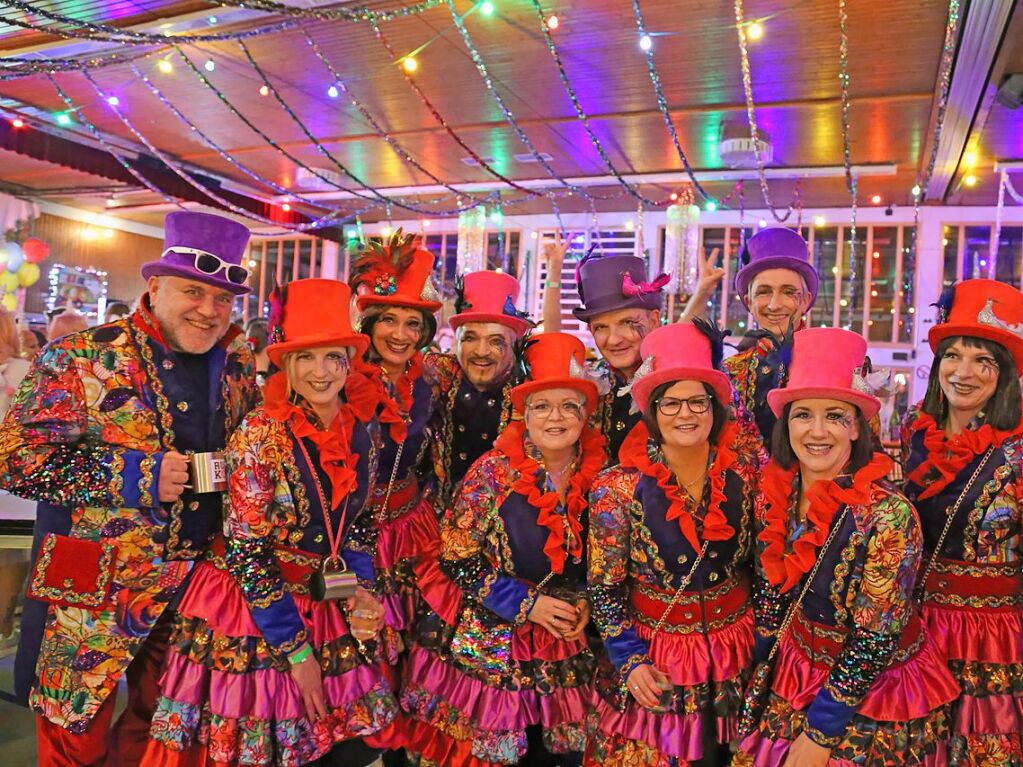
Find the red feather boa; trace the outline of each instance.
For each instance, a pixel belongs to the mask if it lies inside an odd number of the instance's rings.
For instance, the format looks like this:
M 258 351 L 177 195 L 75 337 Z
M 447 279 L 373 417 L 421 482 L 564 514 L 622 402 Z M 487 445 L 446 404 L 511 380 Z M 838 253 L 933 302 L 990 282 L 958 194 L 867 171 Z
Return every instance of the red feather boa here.
M 525 424 L 521 421 L 512 421 L 495 442 L 495 448 L 505 454 L 518 476 L 512 485 L 512 491 L 526 497 L 529 504 L 539 510 L 537 522 L 550 530 L 543 550 L 551 562 L 551 569 L 556 574 L 563 573 L 567 555 L 580 559 L 584 548 L 582 516 L 588 505 L 588 493 L 593 480 L 605 462 L 604 438 L 598 430 L 585 425 L 580 440 L 581 457 L 579 466 L 571 478 L 565 504 L 566 513 L 563 517 L 556 509 L 561 499 L 556 491 L 542 492 L 536 483 L 536 475 L 543 467 L 525 452 Z
M 670 501 L 670 506 L 666 516 L 667 521 L 677 520 L 682 533 L 695 550 L 701 550 L 702 544 L 691 505 L 685 500 L 670 468 L 660 462 L 651 461 L 647 452 L 649 433 L 645 423 L 640 422 L 632 430 L 623 443 L 618 455 L 622 466 L 638 469 L 642 474 L 656 478 L 658 485 Z M 709 470 L 711 487 L 707 509 L 703 519 L 703 540 L 726 541 L 736 533 L 728 521 L 722 506 L 726 499 L 724 491 L 726 472 L 736 464 L 737 459 L 733 446 L 740 430 L 736 422 L 728 422 L 719 436 L 713 463 Z
M 807 529 L 792 545 L 789 551 L 787 545 L 792 511 L 790 507 L 798 466 L 790 470 L 783 469 L 772 460 L 765 469 L 761 481 L 761 491 L 765 509 L 760 540 L 765 545 L 761 557 L 761 564 L 770 583 L 781 586 L 781 591 L 787 591 L 800 582 L 803 576 L 814 566 L 819 548 L 823 545 L 838 509 L 844 505 L 861 505 L 870 501 L 871 485 L 888 474 L 895 464 L 885 453 L 874 453 L 872 461 L 855 473 L 850 488 L 842 488 L 833 480 L 815 482 L 806 492 L 810 501 L 807 517 Z
M 998 448 L 1008 438 L 1023 433 L 1023 421 L 1011 431 L 998 431 L 987 423 L 975 430 L 967 429 L 950 438 L 931 415 L 920 412 L 909 427 L 914 432 L 924 430 L 923 443 L 927 451 L 927 458 L 907 476 L 909 481 L 922 488 L 917 499 L 925 499 L 936 495 L 948 486 L 972 460 L 992 447 Z

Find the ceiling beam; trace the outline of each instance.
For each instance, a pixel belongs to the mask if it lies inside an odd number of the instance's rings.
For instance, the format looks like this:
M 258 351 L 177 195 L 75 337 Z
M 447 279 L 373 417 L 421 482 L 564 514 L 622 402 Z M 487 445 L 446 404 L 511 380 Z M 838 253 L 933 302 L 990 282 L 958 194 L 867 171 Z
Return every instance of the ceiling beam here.
M 785 167 L 764 169 L 766 178 L 777 179 L 839 178 L 845 176 L 844 166 Z M 621 178 L 631 185 L 678 185 L 688 181 L 688 176 L 680 170 L 660 173 L 622 174 Z M 695 176 L 699 182 L 723 182 L 758 179 L 758 172 L 754 169 L 696 171 Z M 436 194 L 451 189 L 438 185 L 411 186 L 380 188 L 375 191 L 386 196 L 411 196 Z M 461 192 L 470 193 L 512 189 L 506 182 L 493 180 L 484 182 L 453 183 L 449 186 Z M 867 164 L 851 166 L 852 173 L 858 177 L 896 175 L 899 167 L 893 163 L 883 164 Z M 568 184 L 578 187 L 616 186 L 620 183 L 617 177 L 610 175 L 572 177 L 564 179 Z M 548 177 L 514 181 L 517 186 L 534 190 L 557 189 L 564 188 L 560 180 Z M 337 190 L 323 191 L 301 191 L 302 198 L 322 200 L 355 198 L 354 193 Z M 285 201 L 287 196 L 279 195 L 272 199 L 279 202 Z M 358 189 L 360 193 L 368 189 Z
M 926 197 L 931 200 L 945 200 L 962 158 L 967 149 L 971 130 L 980 115 L 984 95 L 998 51 L 1003 43 L 1015 0 L 986 0 L 966 5 L 952 73 L 947 104 L 938 145 L 934 170 L 926 190 Z M 928 162 L 930 149 L 927 144 L 921 162 Z M 936 89 L 935 110 L 938 94 Z

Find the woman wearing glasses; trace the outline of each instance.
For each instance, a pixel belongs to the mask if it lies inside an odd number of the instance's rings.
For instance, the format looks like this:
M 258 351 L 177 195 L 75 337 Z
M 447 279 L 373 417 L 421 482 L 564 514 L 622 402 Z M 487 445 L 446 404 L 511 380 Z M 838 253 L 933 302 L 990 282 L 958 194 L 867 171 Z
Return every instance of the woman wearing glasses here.
M 707 323 L 698 324 L 674 324 L 655 329 L 642 343 L 643 362 L 632 385 L 632 395 L 644 417 L 622 444 L 620 465 L 603 473 L 592 487 L 588 554 L 590 591 L 595 623 L 603 639 L 609 664 L 602 663 L 598 678 L 599 698 L 586 760 L 589 765 L 646 765 L 725 764 L 728 742 L 736 736 L 739 701 L 753 650 L 753 616 L 750 602 L 752 514 L 760 466 L 765 457 L 758 433 L 750 423 L 739 424 L 731 416 L 732 389 L 720 368 L 721 348 L 719 333 Z
M 379 752 L 365 741 L 386 745 L 399 706 L 373 655 L 374 643 L 382 625 L 383 605 L 370 595 L 377 577 L 373 566 L 374 530 L 365 506 L 376 456 L 366 424 L 376 410 L 374 399 L 351 405 L 350 359 L 365 350 L 369 339 L 352 331 L 347 310 L 351 297 L 347 285 L 332 280 L 310 279 L 293 282 L 272 298 L 270 360 L 281 369 L 266 382 L 263 405 L 248 413 L 227 448 L 228 495 L 225 507 L 225 538 L 213 542 L 212 555 L 197 565 L 175 617 L 144 765 L 265 765 L 296 767 L 329 755 L 330 763 L 357 767 L 374 762 Z
M 908 455 L 906 492 L 918 509 L 924 533 L 923 615 L 937 643 L 945 651 L 964 692 L 954 706 L 952 762 L 969 765 L 1023 765 L 1023 449 L 1023 417 L 1019 377 L 1023 372 L 1023 294 L 1011 285 L 989 280 L 968 280 L 956 286 L 941 301 L 942 321 L 932 327 L 928 337 L 935 355 L 924 400 L 906 421 L 903 455 Z
M 912 505 L 885 482 L 893 463 L 883 452 L 874 453 L 869 421 L 879 410 L 879 400 L 864 392 L 854 372 L 863 362 L 867 344 L 861 335 L 837 328 L 813 328 L 796 332 L 788 385 L 767 395 L 776 418 L 771 460 L 763 474 L 756 512 L 759 531 L 756 613 L 756 666 L 742 719 L 743 739 L 737 765 L 818 767 L 831 766 L 945 765 L 948 728 L 946 705 L 959 693 L 941 655 L 923 628 L 913 595 L 921 554 L 921 529 Z
M 591 611 L 585 597 L 585 519 L 589 486 L 605 461 L 602 436 L 586 422 L 597 400 L 597 386 L 583 375 L 584 347 L 573 335 L 548 332 L 527 341 L 524 355 L 525 380 L 511 391 L 514 410 L 523 417 L 505 428 L 492 449 L 469 469 L 455 507 L 447 512 L 442 527 L 441 568 L 463 591 L 462 613 L 453 627 L 431 614 L 416 627 L 416 642 L 410 654 L 402 703 L 414 716 L 409 749 L 421 764 L 467 767 L 518 763 L 522 758 L 553 759 L 544 764 L 578 765 L 585 742 L 585 719 L 594 702 L 591 681 L 595 661 L 583 634 Z

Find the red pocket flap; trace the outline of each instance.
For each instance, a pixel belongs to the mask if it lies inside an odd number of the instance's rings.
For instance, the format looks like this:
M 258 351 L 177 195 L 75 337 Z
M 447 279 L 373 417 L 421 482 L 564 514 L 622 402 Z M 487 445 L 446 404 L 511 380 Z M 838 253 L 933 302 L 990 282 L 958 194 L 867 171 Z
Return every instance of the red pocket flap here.
M 111 544 L 48 533 L 44 539 L 28 588 L 28 597 L 59 605 L 95 609 L 104 605 L 111 590 L 116 558 L 116 547 Z

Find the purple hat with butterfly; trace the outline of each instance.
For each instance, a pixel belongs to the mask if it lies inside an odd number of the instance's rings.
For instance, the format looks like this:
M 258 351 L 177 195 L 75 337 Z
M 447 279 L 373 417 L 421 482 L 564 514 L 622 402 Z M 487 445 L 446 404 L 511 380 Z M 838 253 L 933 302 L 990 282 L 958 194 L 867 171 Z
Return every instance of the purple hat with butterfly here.
M 572 310 L 575 316 L 586 323 L 599 314 L 623 309 L 634 308 L 656 310 L 661 308 L 664 287 L 670 279 L 668 275 L 664 274 L 647 283 L 647 266 L 642 258 L 627 255 L 593 256 L 593 248 L 579 263 L 576 269 L 576 281 L 582 306 Z

